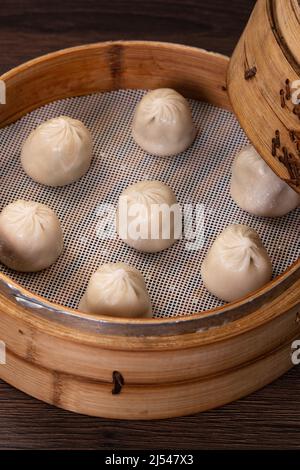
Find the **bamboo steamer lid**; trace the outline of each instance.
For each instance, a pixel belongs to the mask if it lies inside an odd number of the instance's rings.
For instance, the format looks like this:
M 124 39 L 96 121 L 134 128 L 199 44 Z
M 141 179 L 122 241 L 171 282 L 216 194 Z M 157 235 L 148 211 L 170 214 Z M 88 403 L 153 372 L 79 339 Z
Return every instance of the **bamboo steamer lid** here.
M 300 0 L 258 0 L 245 30 L 233 54 L 228 71 L 227 82 L 229 95 L 233 109 L 248 137 L 259 153 L 278 176 L 284 180 L 300 194 L 300 16 Z

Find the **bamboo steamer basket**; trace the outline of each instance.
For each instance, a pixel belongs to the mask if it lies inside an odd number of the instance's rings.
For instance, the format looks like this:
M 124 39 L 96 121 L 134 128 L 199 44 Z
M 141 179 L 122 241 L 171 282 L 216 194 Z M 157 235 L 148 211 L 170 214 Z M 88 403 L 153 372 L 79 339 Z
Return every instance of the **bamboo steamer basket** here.
M 6 365 L 0 365 L 0 377 L 13 386 L 40 400 L 71 411 L 96 416 L 120 419 L 157 419 L 186 415 L 217 407 L 246 395 L 268 384 L 291 368 L 291 343 L 300 336 L 300 259 L 286 271 L 263 288 L 247 297 L 223 307 L 193 315 L 173 318 L 145 320 L 127 320 L 92 316 L 53 303 L 26 290 L 6 275 L 0 273 L 0 339 L 6 343 Z M 163 43 L 118 41 L 72 48 L 47 55 L 20 66 L 1 77 L 7 87 L 7 105 L 0 107 L 0 127 L 14 122 L 27 113 L 45 104 L 63 98 L 121 89 L 169 87 L 175 88 L 188 97 L 207 102 L 226 109 L 232 109 L 226 88 L 229 58 L 190 47 Z M 233 98 L 231 79 L 234 74 L 232 66 L 229 72 L 229 86 Z M 256 8 L 260 9 L 269 2 L 261 0 Z
M 300 70 L 300 50 L 299 46 L 300 28 L 300 5 L 299 0 L 258 0 L 255 8 L 230 62 L 228 77 L 228 89 L 233 109 L 246 133 L 264 159 L 277 175 L 286 180 L 293 189 L 300 193 L 300 84 L 299 80 Z

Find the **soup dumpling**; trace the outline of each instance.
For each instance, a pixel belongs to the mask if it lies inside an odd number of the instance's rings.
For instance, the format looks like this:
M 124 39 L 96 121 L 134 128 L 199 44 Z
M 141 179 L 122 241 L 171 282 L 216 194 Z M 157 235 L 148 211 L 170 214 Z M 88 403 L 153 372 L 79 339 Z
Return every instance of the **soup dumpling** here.
M 152 310 L 150 298 L 142 274 L 136 269 L 124 263 L 111 263 L 102 265 L 90 278 L 86 291 L 79 305 L 79 310 L 88 313 L 113 316 L 118 317 L 134 318 L 143 317 L 148 318 L 152 316 Z
M 131 247 L 139 251 L 151 253 L 159 252 L 172 246 L 181 236 L 182 222 L 180 206 L 178 205 L 176 196 L 170 187 L 165 184 L 158 181 L 150 181 L 146 180 L 131 185 L 124 190 L 120 196 L 118 205 L 117 216 L 117 231 L 121 239 Z
M 0 261 L 13 270 L 24 272 L 35 272 L 47 268 L 55 262 L 62 252 L 63 248 L 63 235 L 59 220 L 54 211 L 47 206 L 36 202 L 22 200 L 18 200 L 4 208 L 0 215 Z
M 92 157 L 92 138 L 89 131 L 82 122 L 65 116 L 61 116 L 47 121 L 36 128 L 28 137 L 23 146 L 21 153 L 21 161 L 23 168 L 27 175 L 37 182 L 45 185 L 54 187 L 67 185 L 76 181 L 84 175 L 88 170 L 90 166 Z
M 191 111 L 188 101 L 181 95 L 173 89 L 163 88 L 148 92 L 142 99 L 136 108 L 133 122 L 132 133 L 133 137 L 136 142 L 142 149 L 151 154 L 156 156 L 165 157 L 176 155 L 186 150 L 194 141 L 196 134 Z
M 279 217 L 284 215 L 297 208 L 300 204 L 300 195 L 293 190 L 287 183 L 279 178 L 256 151 L 252 145 L 248 145 L 237 155 L 234 161 L 232 169 L 231 190 L 231 194 L 233 199 L 240 208 L 256 216 L 273 217 Z
M 258 234 L 252 229 L 244 225 L 231 225 L 226 228 L 213 243 L 202 265 L 201 270 L 202 279 L 208 291 L 220 299 L 229 302 L 234 301 L 264 286 L 272 278 L 272 265 L 268 254 Z

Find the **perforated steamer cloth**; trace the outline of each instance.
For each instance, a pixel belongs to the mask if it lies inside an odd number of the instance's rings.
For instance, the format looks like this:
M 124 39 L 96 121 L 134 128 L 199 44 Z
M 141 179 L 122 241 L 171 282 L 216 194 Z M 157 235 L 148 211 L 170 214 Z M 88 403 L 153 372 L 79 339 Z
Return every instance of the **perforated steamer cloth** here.
M 122 90 L 114 92 L 61 100 L 41 108 L 29 114 L 14 124 L 0 130 L 0 154 L 1 208 L 19 198 L 32 200 L 47 204 L 56 211 L 61 221 L 65 238 L 65 250 L 59 260 L 49 269 L 38 273 L 26 274 L 14 272 L 0 264 L 1 270 L 27 289 L 61 305 L 77 308 L 91 274 L 103 263 L 122 261 L 137 267 L 144 275 L 152 299 L 155 317 L 163 317 L 190 314 L 223 305 L 220 301 L 208 293 L 203 285 L 200 274 L 200 266 L 209 247 L 222 230 L 230 224 L 237 223 L 247 224 L 259 233 L 272 259 L 275 277 L 296 261 L 300 254 L 299 235 L 300 209 L 280 219 L 256 218 L 240 210 L 231 199 L 229 192 L 231 166 L 234 155 L 247 143 L 247 139 L 234 116 L 229 112 L 204 103 L 190 100 L 194 119 L 199 132 L 196 141 L 188 151 L 174 158 L 161 159 L 148 155 L 137 146 L 131 136 L 131 124 L 135 107 L 145 92 Z M 139 253 L 128 247 L 117 238 L 113 240 L 99 238 L 99 225 L 103 219 L 103 204 L 116 204 L 121 191 L 130 184 L 145 179 L 156 179 L 168 184 L 175 192 L 181 204 L 202 204 L 204 208 L 204 243 L 202 248 L 196 251 L 186 250 L 188 241 L 184 238 L 166 251 L 156 254 Z M 20 162 L 21 145 L 33 128 L 46 120 L 63 114 L 82 120 L 92 133 L 94 142 L 94 157 L 89 173 L 78 182 L 62 188 L 49 188 L 36 183 L 24 174 Z

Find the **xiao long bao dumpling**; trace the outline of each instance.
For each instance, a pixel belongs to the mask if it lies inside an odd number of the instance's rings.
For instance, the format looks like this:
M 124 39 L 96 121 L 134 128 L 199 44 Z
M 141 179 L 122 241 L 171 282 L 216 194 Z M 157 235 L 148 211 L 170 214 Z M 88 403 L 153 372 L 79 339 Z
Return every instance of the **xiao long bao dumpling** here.
M 117 231 L 120 238 L 131 247 L 139 251 L 152 253 L 159 252 L 170 247 L 181 237 L 182 229 L 182 222 L 181 211 L 175 195 L 169 186 L 158 181 L 141 181 L 126 188 L 120 196 L 118 205 L 117 216 Z
M 130 318 L 144 317 L 152 317 L 152 310 L 150 298 L 142 274 L 136 269 L 124 263 L 103 264 L 91 277 L 86 291 L 79 305 L 79 310 L 88 313 Z
M 231 225 L 224 230 L 215 241 L 209 251 L 201 267 L 201 273 L 204 284 L 210 293 L 222 300 L 231 302 L 249 294 L 265 285 L 272 278 L 272 265 L 268 254 L 262 243 L 261 239 L 254 230 L 244 225 Z
M 186 150 L 194 141 L 196 133 L 189 104 L 185 98 L 173 89 L 162 88 L 148 92 L 141 100 L 136 109 L 133 123 L 132 134 L 135 141 L 142 149 L 151 154 L 157 156 L 166 157 L 176 155 Z
M 247 145 L 236 157 L 232 169 L 231 192 L 232 197 L 238 206 L 244 210 L 254 215 L 269 217 L 280 217 L 297 208 L 300 204 L 300 195 L 295 192 L 289 185 L 278 177 L 265 162 L 256 151 L 252 145 Z
M 92 138 L 89 131 L 82 122 L 65 116 L 61 116 L 47 121 L 36 128 L 28 137 L 23 146 L 21 154 L 21 161 L 24 171 L 35 181 L 42 184 L 55 187 L 62 186 L 75 182 L 87 172 L 90 166 L 92 157 Z
M 62 252 L 63 248 L 63 236 L 59 220 L 53 210 L 43 204 L 30 201 L 19 200 L 3 208 L 0 217 L 0 259 L 2 263 L 12 269 L 23 272 L 35 272 L 47 268 L 55 262 Z

